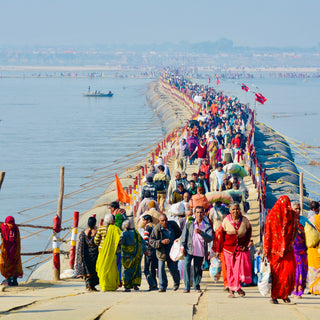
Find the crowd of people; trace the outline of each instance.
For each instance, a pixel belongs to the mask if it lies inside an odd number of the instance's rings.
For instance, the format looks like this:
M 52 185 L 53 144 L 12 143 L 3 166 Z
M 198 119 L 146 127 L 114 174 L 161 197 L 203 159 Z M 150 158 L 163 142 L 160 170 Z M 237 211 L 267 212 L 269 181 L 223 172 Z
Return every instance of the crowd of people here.
M 251 138 L 246 136 L 247 128 L 252 113 L 248 107 L 209 87 L 196 85 L 178 76 L 167 74 L 166 81 L 201 105 L 201 111 L 196 119 L 190 120 L 186 129 L 177 134 L 173 146 L 175 150 L 175 173 L 171 172 L 160 156 L 150 168 L 144 180 L 139 206 L 135 217 L 122 208 L 118 202 L 112 202 L 101 226 L 97 227 L 95 217 L 88 218 L 88 227 L 80 233 L 75 270 L 76 275 L 84 279 L 87 290 L 96 292 L 98 283 L 102 291 L 114 291 L 121 287 L 127 292 L 140 289 L 142 276 L 142 259 L 149 291 L 167 292 L 168 280 L 165 267 L 167 266 L 173 280 L 173 291 L 178 290 L 183 278 L 185 293 L 189 293 L 192 285 L 196 292 L 201 292 L 202 271 L 208 269 L 213 258 L 221 263 L 224 288 L 230 298 L 234 298 L 236 294 L 243 298 L 246 294 L 242 287 L 257 284 L 258 263 L 263 255 L 270 263 L 272 278 L 271 303 L 277 304 L 279 298 L 290 304 L 290 294 L 300 299 L 308 285 L 308 292 L 320 295 L 320 255 L 317 243 L 312 246 L 308 245 L 307 238 L 320 232 L 319 202 L 311 201 L 308 217 L 303 216 L 299 203 L 291 202 L 287 196 L 281 196 L 266 217 L 263 252 L 258 251 L 252 241 L 252 228 L 249 220 L 245 215 L 249 207 L 246 200 L 248 195 L 243 179 L 245 168 L 251 168 L 245 152 Z M 14 283 L 22 273 L 21 263 L 15 262 L 16 268 L 10 271 L 6 266 L 17 257 L 13 254 L 20 244 L 19 233 L 12 217 L 8 217 L 1 227 L 2 238 L 0 268 L 9 283 Z M 189 166 L 196 168 L 189 178 L 186 171 Z M 231 167 L 239 169 L 232 172 Z M 172 253 L 179 252 L 179 257 Z

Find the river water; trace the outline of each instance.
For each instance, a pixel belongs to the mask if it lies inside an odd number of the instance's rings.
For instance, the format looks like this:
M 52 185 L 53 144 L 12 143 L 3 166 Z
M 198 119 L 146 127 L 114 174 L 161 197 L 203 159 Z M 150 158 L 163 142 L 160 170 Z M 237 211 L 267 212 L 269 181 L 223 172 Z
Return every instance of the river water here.
M 65 166 L 65 194 L 69 194 L 84 187 L 88 187 L 92 185 L 93 189 L 66 197 L 64 208 L 101 194 L 109 182 L 114 180 L 114 173 L 122 173 L 130 162 L 141 159 L 146 155 L 147 151 L 140 153 L 133 159 L 126 159 L 126 155 L 136 152 L 162 138 L 164 133 L 159 119 L 146 103 L 146 92 L 151 79 L 112 79 L 108 78 L 96 79 L 52 78 L 2 78 L 0 82 L 0 171 L 6 172 L 0 195 L 1 210 L 0 221 L 4 221 L 6 216 L 13 215 L 18 223 L 27 223 L 39 225 L 52 225 L 52 218 L 57 208 L 57 199 L 59 194 L 60 174 L 60 166 Z M 52 232 L 46 231 L 33 236 L 28 235 L 39 230 L 21 228 L 22 244 L 22 252 L 40 251 L 47 243 Z M 63 219 L 71 218 L 74 211 L 84 212 L 92 207 L 96 198 L 63 210 Z M 97 89 L 105 92 L 111 90 L 115 95 L 111 98 L 90 98 L 82 96 L 82 92 L 87 91 L 90 84 L 91 90 Z M 25 211 L 25 210 L 48 202 L 52 202 L 47 205 Z M 104 177 L 99 184 L 94 179 Z M 32 220 L 43 215 L 42 219 Z

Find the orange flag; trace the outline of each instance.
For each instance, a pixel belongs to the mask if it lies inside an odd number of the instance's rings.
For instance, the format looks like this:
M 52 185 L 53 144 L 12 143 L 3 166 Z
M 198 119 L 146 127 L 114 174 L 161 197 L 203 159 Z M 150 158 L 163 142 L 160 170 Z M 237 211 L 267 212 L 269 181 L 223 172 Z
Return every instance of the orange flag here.
M 118 199 L 119 202 L 128 203 L 132 204 L 132 200 L 129 196 L 125 191 L 122 186 L 120 181 L 117 175 L 118 174 L 115 174 L 116 180 L 116 184 Z

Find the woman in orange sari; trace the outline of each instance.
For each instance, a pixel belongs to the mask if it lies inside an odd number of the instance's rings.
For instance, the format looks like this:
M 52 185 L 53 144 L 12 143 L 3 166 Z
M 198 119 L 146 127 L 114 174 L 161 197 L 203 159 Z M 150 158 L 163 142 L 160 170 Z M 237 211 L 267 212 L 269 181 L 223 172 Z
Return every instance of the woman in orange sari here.
M 293 292 L 295 283 L 296 264 L 293 247 L 294 240 L 297 233 L 297 217 L 291 206 L 290 199 L 286 196 L 281 196 L 277 201 L 272 209 L 266 218 L 265 234 L 263 252 L 270 262 L 272 281 L 271 294 L 271 298 L 270 302 L 273 304 L 278 304 L 277 299 L 282 299 L 286 304 L 291 302 L 288 296 Z
M 9 286 L 18 286 L 17 277 L 22 278 L 23 274 L 20 251 L 21 247 L 20 240 L 20 233 L 18 228 L 13 217 L 9 216 L 5 219 L 5 223 L 2 223 L 0 227 L 1 237 L 1 244 L 0 248 L 1 252 L 0 257 L 0 271 L 2 275 L 6 278 Z

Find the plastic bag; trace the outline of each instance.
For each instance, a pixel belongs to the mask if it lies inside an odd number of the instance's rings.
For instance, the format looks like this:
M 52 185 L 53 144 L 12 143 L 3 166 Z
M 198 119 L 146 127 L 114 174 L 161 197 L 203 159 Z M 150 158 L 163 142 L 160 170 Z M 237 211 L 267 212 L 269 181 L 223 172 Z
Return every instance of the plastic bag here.
M 175 262 L 184 258 L 184 256 L 182 252 L 181 243 L 181 238 L 179 238 L 175 240 L 174 241 L 170 251 L 169 255 L 172 261 L 173 260 Z
M 183 203 L 184 202 L 177 202 L 179 203 L 172 204 L 168 211 L 172 216 L 181 215 L 185 214 L 185 207 Z
M 265 258 L 264 258 L 260 266 L 260 271 L 258 275 L 258 287 L 259 291 L 263 296 L 267 296 L 270 293 L 271 289 L 271 270 L 269 261 Z
M 210 275 L 212 279 L 216 282 L 220 279 L 221 273 L 221 260 L 216 257 L 214 257 L 211 262 L 211 264 L 209 270 Z

